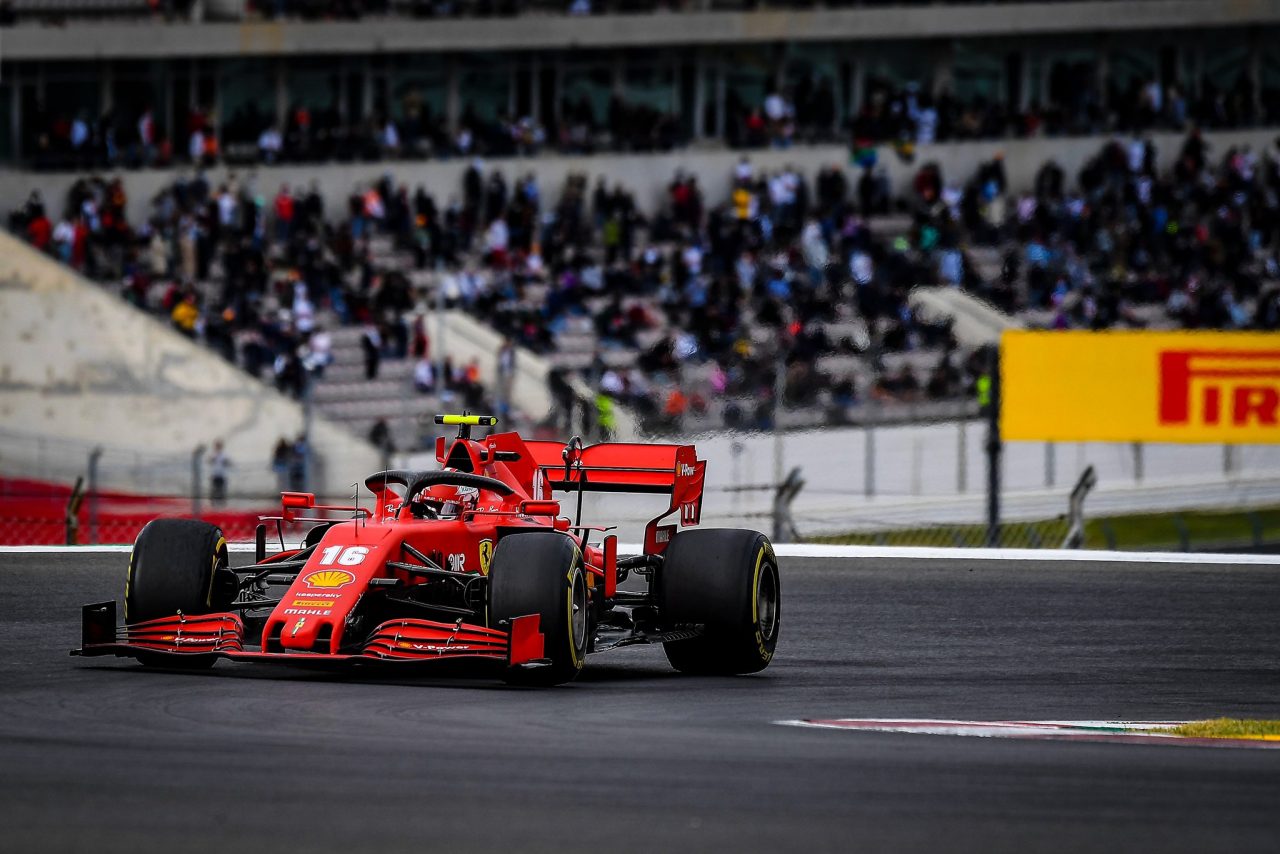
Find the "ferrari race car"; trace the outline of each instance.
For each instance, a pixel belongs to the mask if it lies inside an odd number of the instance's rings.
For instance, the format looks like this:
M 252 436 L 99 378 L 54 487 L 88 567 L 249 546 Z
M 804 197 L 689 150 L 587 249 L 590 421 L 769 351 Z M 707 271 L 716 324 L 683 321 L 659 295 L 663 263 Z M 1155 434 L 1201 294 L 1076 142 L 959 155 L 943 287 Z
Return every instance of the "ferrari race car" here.
M 144 526 L 132 548 L 124 597 L 124 626 L 117 626 L 115 601 L 83 606 L 82 647 L 71 654 L 132 656 L 146 665 L 199 670 L 220 659 L 336 667 L 374 664 L 400 666 L 462 661 L 516 683 L 549 685 L 570 681 L 580 672 L 587 654 L 639 643 L 661 643 L 672 666 L 690 674 L 742 674 L 760 671 L 770 663 L 778 637 L 780 610 L 779 571 L 771 543 L 758 531 L 721 529 L 680 530 L 699 523 L 705 468 L 690 445 L 526 441 L 513 431 L 472 439 L 471 428 L 496 424 L 489 416 L 448 415 L 435 422 L 459 427 L 455 441 L 437 440 L 438 471 L 379 471 L 364 481 L 374 498 L 372 507 L 318 505 L 312 493 L 283 492 L 281 516 L 264 517 L 257 529 L 255 563 L 232 568 L 225 539 L 218 527 L 197 520 L 160 518 Z M 646 525 L 642 554 L 619 558 L 616 537 L 607 529 L 580 525 L 584 492 L 656 493 L 670 496 L 669 508 Z M 310 524 L 298 549 L 284 548 L 285 524 Z M 555 491 L 576 493 L 577 520 L 564 516 Z M 266 554 L 267 526 L 274 522 L 282 550 Z M 618 589 L 633 574 L 643 581 L 638 591 Z

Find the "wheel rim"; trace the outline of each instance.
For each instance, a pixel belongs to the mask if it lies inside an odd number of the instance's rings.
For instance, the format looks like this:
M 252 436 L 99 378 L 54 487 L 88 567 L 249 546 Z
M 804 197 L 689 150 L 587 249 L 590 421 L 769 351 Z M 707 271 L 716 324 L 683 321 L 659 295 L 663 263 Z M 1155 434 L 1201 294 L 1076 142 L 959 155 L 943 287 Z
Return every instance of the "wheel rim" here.
M 756 599 L 757 605 L 758 627 L 762 636 L 766 641 L 772 639 L 777 629 L 778 607 L 778 581 L 776 571 L 772 564 L 765 562 L 761 567 L 757 580 Z
M 585 585 L 582 574 L 578 572 L 573 583 L 571 624 L 572 638 L 574 649 L 580 652 L 585 649 L 586 643 L 587 613 L 587 601 Z

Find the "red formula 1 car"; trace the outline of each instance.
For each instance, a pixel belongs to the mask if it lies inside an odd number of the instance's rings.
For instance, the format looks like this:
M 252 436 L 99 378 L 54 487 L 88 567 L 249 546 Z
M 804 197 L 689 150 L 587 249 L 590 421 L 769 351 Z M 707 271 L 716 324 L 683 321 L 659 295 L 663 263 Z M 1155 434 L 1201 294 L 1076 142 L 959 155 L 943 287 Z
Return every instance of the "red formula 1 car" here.
M 518 683 L 555 684 L 573 679 L 583 667 L 585 655 L 636 643 L 662 643 L 671 665 L 688 673 L 739 674 L 763 670 L 772 658 L 779 631 L 780 588 L 777 562 L 768 539 L 757 531 L 721 529 L 679 530 L 699 522 L 705 467 L 690 445 L 523 441 L 516 432 L 471 439 L 471 427 L 496 424 L 491 416 L 436 416 L 436 422 L 460 427 L 456 441 L 437 440 L 438 471 L 379 471 L 364 482 L 374 496 L 373 508 L 318 506 L 310 493 L 283 493 L 283 513 L 258 526 L 256 563 L 233 569 L 220 529 L 196 520 L 156 519 L 140 532 L 132 550 L 124 600 L 124 627 L 117 627 L 114 601 L 83 608 L 83 647 L 72 654 L 133 656 L 145 664 L 192 669 L 210 666 L 219 658 L 316 666 L 429 663 L 463 660 Z M 599 528 L 584 527 L 564 517 L 552 491 L 575 493 L 579 518 L 584 491 L 670 494 L 669 508 L 646 526 L 643 554 L 619 559 L 616 538 Z M 300 547 L 266 555 L 266 523 L 313 523 Z M 639 592 L 618 589 L 632 573 L 645 581 Z

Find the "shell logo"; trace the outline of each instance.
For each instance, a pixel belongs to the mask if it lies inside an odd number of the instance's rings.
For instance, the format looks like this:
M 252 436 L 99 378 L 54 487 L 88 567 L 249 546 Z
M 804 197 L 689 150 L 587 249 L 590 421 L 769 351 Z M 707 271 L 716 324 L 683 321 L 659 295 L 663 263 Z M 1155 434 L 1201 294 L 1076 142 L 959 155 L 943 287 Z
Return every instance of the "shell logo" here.
M 355 581 L 355 576 L 351 573 L 344 570 L 329 569 L 315 571 L 303 577 L 304 584 L 308 587 L 316 589 L 333 589 L 340 588 Z

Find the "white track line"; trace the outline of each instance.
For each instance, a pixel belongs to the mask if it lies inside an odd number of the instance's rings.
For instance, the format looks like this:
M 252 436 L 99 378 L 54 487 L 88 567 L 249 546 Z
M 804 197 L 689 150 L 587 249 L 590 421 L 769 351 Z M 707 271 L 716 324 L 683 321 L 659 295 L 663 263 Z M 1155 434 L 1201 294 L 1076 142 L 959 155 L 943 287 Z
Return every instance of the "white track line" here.
M 774 721 L 777 725 L 855 732 L 867 732 L 988 738 L 1141 744 L 1233 748 L 1280 749 L 1280 743 L 1268 737 L 1206 737 L 1184 736 L 1161 731 L 1176 727 L 1186 721 L 970 721 L 939 719 L 846 719 L 803 719 Z
M 1103 563 L 1110 562 L 1234 565 L 1280 565 L 1280 554 L 1239 554 L 1047 549 L 1015 549 L 820 545 L 814 544 L 780 544 L 774 548 L 780 557 L 823 558 L 888 558 L 934 560 L 1077 562 Z
M 1144 563 L 1214 565 L 1247 565 L 1280 566 L 1280 554 L 1238 554 L 1041 549 L 1002 549 L 796 544 L 780 544 L 774 547 L 779 557 L 857 559 L 891 559 L 945 561 L 957 560 L 976 561 L 1031 561 L 1035 562 Z M 131 545 L 98 545 L 94 546 L 0 546 L 0 554 L 93 554 L 97 553 L 124 554 L 131 550 Z M 231 543 L 228 550 L 239 553 L 253 553 L 253 543 Z M 623 544 L 618 546 L 620 554 L 639 554 L 643 550 L 640 544 Z

